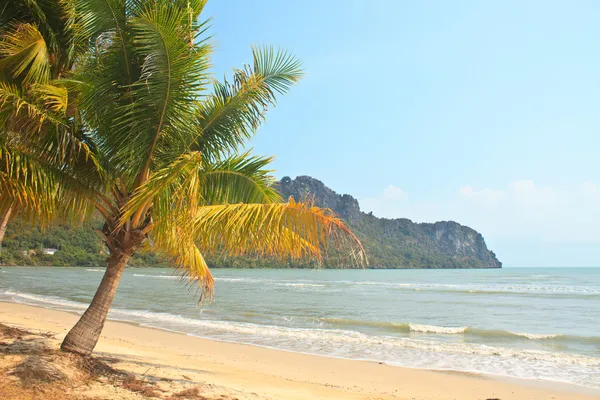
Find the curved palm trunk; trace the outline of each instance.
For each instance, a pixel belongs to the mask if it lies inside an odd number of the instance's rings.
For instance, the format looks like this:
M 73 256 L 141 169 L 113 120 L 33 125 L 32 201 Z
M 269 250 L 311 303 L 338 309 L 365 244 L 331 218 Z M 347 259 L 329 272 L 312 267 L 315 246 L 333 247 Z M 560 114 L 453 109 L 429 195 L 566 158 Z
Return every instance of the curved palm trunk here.
M 77 353 L 83 355 L 90 355 L 97 343 L 118 286 L 123 271 L 131 255 L 131 251 L 123 251 L 116 255 L 109 257 L 106 271 L 94 297 L 90 305 L 73 328 L 69 332 L 61 344 L 61 349 L 67 351 Z
M 11 204 L 6 210 L 4 214 L 0 216 L 0 252 L 3 241 L 4 236 L 9 222 L 13 212 L 13 207 L 15 207 Z
M 13 213 L 13 204 L 11 204 L 6 210 L 3 215 L 0 216 L 0 265 L 3 264 L 2 251 L 2 247 L 3 241 L 8 224 Z

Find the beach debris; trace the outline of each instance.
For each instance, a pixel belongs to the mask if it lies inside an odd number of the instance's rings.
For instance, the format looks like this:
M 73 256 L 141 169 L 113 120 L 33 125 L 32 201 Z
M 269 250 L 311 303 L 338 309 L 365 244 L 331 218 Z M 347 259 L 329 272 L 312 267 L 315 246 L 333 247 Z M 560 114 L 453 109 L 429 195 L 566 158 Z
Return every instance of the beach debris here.
M 18 364 L 12 374 L 20 378 L 22 382 L 27 383 L 35 382 L 35 381 L 48 383 L 66 380 L 69 376 L 62 369 L 50 360 L 43 358 L 38 355 L 30 355 L 22 363 Z
M 25 336 L 29 335 L 30 333 L 29 332 L 19 328 L 9 326 L 2 324 L 0 324 L 0 335 L 6 338 L 15 339 L 21 339 Z
M 160 391 L 162 391 L 154 384 L 139 378 L 133 374 L 129 374 L 122 383 L 122 387 L 128 390 L 139 394 L 143 396 L 152 398 L 161 397 Z
M 200 389 L 196 387 L 192 388 L 189 388 L 173 394 L 167 399 L 170 400 L 208 400 L 208 398 L 202 395 Z

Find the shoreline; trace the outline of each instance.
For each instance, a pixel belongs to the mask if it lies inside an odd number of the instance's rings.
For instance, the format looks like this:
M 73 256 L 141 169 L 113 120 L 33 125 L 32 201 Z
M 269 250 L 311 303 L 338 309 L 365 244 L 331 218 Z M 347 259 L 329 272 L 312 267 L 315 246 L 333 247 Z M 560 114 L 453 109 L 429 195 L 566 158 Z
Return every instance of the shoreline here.
M 498 270 L 508 268 L 516 268 L 514 267 L 469 267 L 451 268 L 447 267 L 431 268 L 424 267 L 416 268 L 408 268 L 400 267 L 396 268 L 384 267 L 380 268 L 368 266 L 364 268 L 332 268 L 322 267 L 318 268 L 308 267 L 291 267 L 287 266 L 277 267 L 257 267 L 253 268 L 241 267 L 218 267 L 212 266 L 211 270 L 215 269 L 219 270 L 224 269 L 247 270 L 330 270 L 405 270 Z M 75 268 L 102 269 L 107 267 L 105 266 L 79 266 L 73 265 L 69 266 L 45 265 L 8 265 L 0 264 L 0 269 L 5 268 L 10 268 L 14 267 L 21 268 L 25 267 L 46 268 Z M 143 269 L 147 268 L 160 269 L 169 269 L 173 270 L 175 268 L 167 266 L 163 267 L 141 266 L 129 266 L 126 268 L 137 269 Z M 584 267 L 587 268 L 599 268 L 597 267 Z M 549 267 L 552 268 L 563 268 L 561 267 Z
M 132 355 L 139 364 L 158 365 L 167 370 L 176 368 L 194 371 L 199 381 L 284 399 L 366 399 L 372 396 L 383 399 L 483 399 L 494 398 L 524 400 L 553 398 L 557 400 L 566 399 L 588 400 L 600 396 L 600 390 L 561 382 L 524 379 L 462 371 L 407 368 L 373 361 L 331 357 L 205 338 L 155 327 L 149 327 L 133 322 L 108 320 L 95 353 L 130 361 Z M 0 322 L 38 331 L 51 331 L 60 341 L 77 319 L 76 313 L 9 302 L 0 302 Z

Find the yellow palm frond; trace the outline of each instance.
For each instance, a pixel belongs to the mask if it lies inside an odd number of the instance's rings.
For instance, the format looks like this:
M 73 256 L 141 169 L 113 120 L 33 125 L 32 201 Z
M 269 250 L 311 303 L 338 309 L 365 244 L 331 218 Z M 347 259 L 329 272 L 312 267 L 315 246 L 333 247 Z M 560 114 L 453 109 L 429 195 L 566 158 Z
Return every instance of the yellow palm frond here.
M 68 105 L 68 91 L 65 87 L 57 86 L 50 84 L 39 84 L 37 85 L 33 85 L 31 89 L 33 95 L 40 99 L 44 106 L 44 108 L 59 114 L 63 114 L 67 111 Z
M 317 207 L 311 204 L 297 202 L 291 197 L 287 203 L 217 205 L 200 207 L 190 226 L 201 250 L 204 254 L 223 253 L 231 256 L 249 254 L 254 254 L 266 257 L 322 260 L 328 245 L 347 250 L 346 255 L 351 257 L 355 265 L 364 265 L 366 261 L 361 243 L 344 223 L 330 210 Z
M 185 229 L 175 225 L 170 225 L 168 229 L 158 229 L 153 236 L 154 246 L 170 257 L 172 262 L 175 267 L 181 274 L 184 279 L 187 279 L 190 285 L 196 283 L 201 292 L 200 301 L 205 297 L 211 298 L 213 294 L 214 280 L 202 254 L 191 236 L 186 235 Z
M 224 254 L 229 256 L 252 255 L 282 259 L 322 261 L 329 247 L 337 249 L 342 259 L 356 266 L 363 266 L 368 263 L 361 243 L 345 224 L 330 210 L 316 207 L 311 204 L 298 203 L 291 197 L 287 203 L 255 204 L 234 204 L 199 206 L 193 214 L 186 209 L 174 208 L 167 214 L 153 221 L 152 234 L 157 246 L 170 254 L 179 251 L 178 267 L 189 272 L 190 276 L 200 280 L 204 286 L 203 291 L 210 294 L 212 281 L 206 267 L 198 261 L 194 260 L 196 249 L 200 254 Z
M 25 83 L 46 83 L 50 77 L 50 57 L 46 43 L 44 38 L 36 26 L 28 23 L 23 23 L 14 25 L 4 32 L 0 41 L 0 70 L 8 72 L 8 75 L 15 79 L 21 78 Z
M 16 85 L 0 82 L 0 120 L 4 125 L 6 129 L 11 129 L 14 131 L 21 132 L 25 135 L 33 135 L 37 134 L 45 123 L 49 123 L 56 126 L 60 125 L 64 125 L 64 121 L 56 114 L 36 104 L 37 98 L 31 99 L 20 89 Z

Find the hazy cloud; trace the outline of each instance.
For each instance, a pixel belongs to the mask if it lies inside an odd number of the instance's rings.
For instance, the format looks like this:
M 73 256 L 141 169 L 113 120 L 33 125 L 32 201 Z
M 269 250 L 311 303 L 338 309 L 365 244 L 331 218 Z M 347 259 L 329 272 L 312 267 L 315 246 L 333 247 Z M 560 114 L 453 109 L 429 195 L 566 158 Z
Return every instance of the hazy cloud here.
M 395 201 L 406 200 L 408 197 L 407 193 L 405 192 L 400 188 L 393 185 L 389 185 L 389 186 L 385 188 L 383 192 L 383 196 L 382 196 L 384 200 Z
M 390 218 L 408 218 L 420 222 L 432 222 L 440 220 L 453 220 L 472 227 L 480 231 L 491 240 L 498 238 L 523 238 L 553 242 L 570 241 L 600 242 L 600 187 L 592 182 L 586 182 L 570 187 L 557 187 L 540 185 L 531 180 L 519 180 L 507 184 L 503 187 L 487 187 L 479 188 L 468 186 L 458 188 L 455 197 L 447 198 L 440 197 L 438 201 L 428 203 L 412 200 L 406 192 L 396 186 L 390 185 L 377 197 L 361 199 L 361 208 L 365 211 L 372 211 L 375 215 Z

